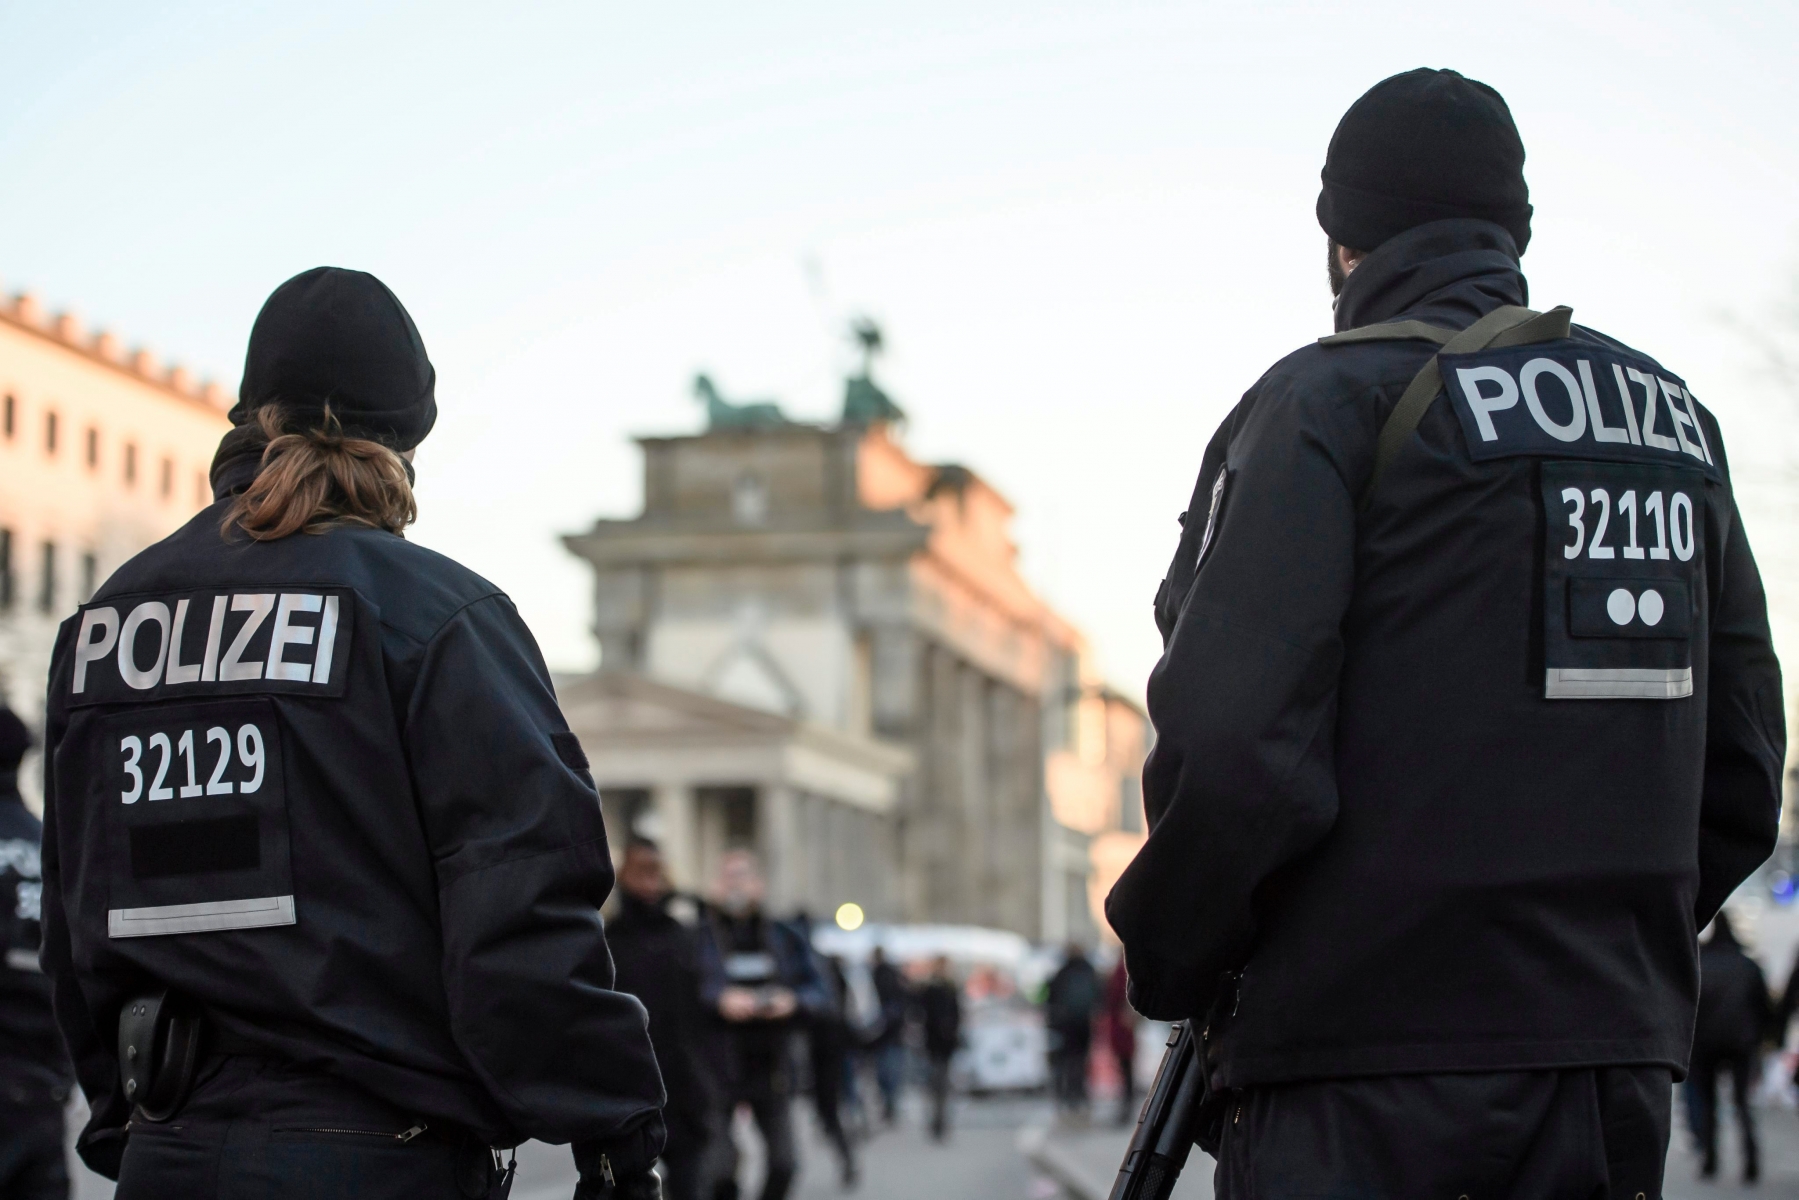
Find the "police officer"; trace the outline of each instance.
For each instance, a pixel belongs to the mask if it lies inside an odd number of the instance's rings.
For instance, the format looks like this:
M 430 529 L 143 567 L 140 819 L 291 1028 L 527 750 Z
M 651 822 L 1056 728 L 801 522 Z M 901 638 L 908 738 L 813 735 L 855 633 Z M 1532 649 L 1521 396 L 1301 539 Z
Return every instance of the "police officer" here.
M 396 297 L 370 274 L 323 267 L 292 278 L 270 296 L 252 330 L 239 402 L 212 469 L 216 504 L 118 570 L 61 630 L 53 657 L 47 729 L 44 963 L 54 982 L 56 1011 L 94 1115 L 77 1146 L 90 1167 L 119 1179 L 119 1197 L 503 1196 L 511 1180 L 493 1150 L 530 1138 L 573 1145 L 581 1196 L 655 1196 L 663 1093 L 641 1003 L 616 991 L 598 911 L 613 881 L 596 792 L 532 638 L 505 594 L 457 564 L 403 538 L 415 512 L 410 455 L 435 422 L 434 372 L 414 324 Z
M 52 1017 L 50 989 L 39 963 L 41 891 L 40 863 L 41 823 L 25 806 L 17 785 L 18 767 L 34 741 L 27 727 L 11 709 L 0 701 L 0 947 L 5 955 L 0 971 L 0 1197 L 19 1200 L 64 1200 L 70 1190 L 65 1157 L 63 1107 L 73 1079 Z
M 1417 70 L 1380 82 L 1347 112 L 1330 143 L 1317 210 L 1330 244 L 1337 333 L 1282 359 L 1245 395 L 1208 445 L 1178 551 L 1155 607 L 1166 647 L 1147 689 L 1158 741 L 1144 772 L 1151 835 L 1108 899 L 1141 1012 L 1201 1021 L 1210 1088 L 1200 1143 L 1218 1154 L 1218 1195 L 1659 1196 L 1673 1082 L 1686 1071 L 1698 983 L 1695 933 L 1774 845 L 1785 737 L 1781 685 L 1757 569 L 1736 510 L 1720 426 L 1673 370 L 1614 339 L 1529 307 L 1519 260 L 1531 236 L 1522 142 L 1499 93 L 1451 71 Z

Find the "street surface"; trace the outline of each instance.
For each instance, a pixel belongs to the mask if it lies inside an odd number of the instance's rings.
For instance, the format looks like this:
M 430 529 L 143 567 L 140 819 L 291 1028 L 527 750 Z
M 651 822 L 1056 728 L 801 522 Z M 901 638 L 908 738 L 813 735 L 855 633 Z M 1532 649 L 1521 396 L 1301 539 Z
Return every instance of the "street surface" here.
M 921 1107 L 913 1096 L 897 1128 L 876 1131 L 862 1147 L 862 1185 L 852 1194 L 859 1200 L 1051 1200 L 1064 1195 L 1050 1174 L 1028 1161 L 1020 1137 L 1028 1146 L 1038 1132 L 1045 1151 L 1084 1177 L 1103 1199 L 1128 1141 L 1128 1131 L 1104 1122 L 1080 1127 L 1053 1124 L 1050 1104 L 1040 1099 L 961 1100 L 956 1106 L 956 1128 L 948 1144 L 936 1145 L 924 1134 Z M 1766 1200 L 1799 1200 L 1799 1112 L 1772 1106 L 1759 1111 L 1763 1151 L 1763 1182 L 1752 1191 Z M 1737 1182 L 1740 1169 L 1736 1129 L 1727 1121 L 1723 1134 L 1723 1183 L 1703 1184 L 1696 1181 L 1697 1160 L 1689 1151 L 1684 1130 L 1677 1128 L 1671 1145 L 1665 1195 L 1668 1200 L 1716 1200 L 1729 1195 L 1752 1194 Z M 521 1147 L 513 1200 L 569 1200 L 575 1182 L 568 1149 L 531 1143 Z M 803 1105 L 797 1125 L 802 1137 L 802 1172 L 792 1200 L 832 1200 L 841 1196 L 834 1159 L 818 1133 L 809 1109 Z M 1175 1194 L 1177 1200 L 1210 1200 L 1212 1160 L 1196 1150 Z M 76 1200 L 110 1200 L 113 1185 L 77 1167 Z M 751 1137 L 745 1162 L 748 1199 L 754 1200 L 759 1168 Z

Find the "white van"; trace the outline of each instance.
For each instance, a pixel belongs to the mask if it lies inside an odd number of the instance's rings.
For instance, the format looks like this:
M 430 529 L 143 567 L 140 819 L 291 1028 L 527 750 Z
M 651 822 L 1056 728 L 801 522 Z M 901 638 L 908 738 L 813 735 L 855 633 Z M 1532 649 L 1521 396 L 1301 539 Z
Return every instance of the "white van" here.
M 813 944 L 818 953 L 842 959 L 852 995 L 851 1023 L 866 1028 L 878 1011 L 868 966 L 873 949 L 880 945 L 888 960 L 917 981 L 937 956 L 946 957 L 962 986 L 964 1046 L 952 1061 L 952 1077 L 958 1090 L 977 1093 L 1042 1089 L 1048 1085 L 1047 1042 L 1041 1010 L 1035 1001 L 1054 962 L 1018 934 L 975 926 L 866 924 L 853 932 L 822 924 L 813 930 Z

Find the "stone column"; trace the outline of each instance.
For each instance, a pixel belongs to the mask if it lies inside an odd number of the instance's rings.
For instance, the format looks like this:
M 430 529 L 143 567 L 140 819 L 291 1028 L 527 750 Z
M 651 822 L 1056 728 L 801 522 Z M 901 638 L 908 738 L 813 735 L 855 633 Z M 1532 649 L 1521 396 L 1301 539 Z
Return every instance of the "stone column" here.
M 925 856 L 925 919 L 938 922 L 975 922 L 963 855 L 966 774 L 962 766 L 966 747 L 960 662 L 951 652 L 941 647 L 932 647 L 929 657 L 927 728 L 920 763 L 925 770 L 917 832 Z
M 920 721 L 921 686 L 928 652 L 919 637 L 904 625 L 883 624 L 872 627 L 869 646 L 871 675 L 870 718 L 873 731 L 880 736 L 908 741 L 921 732 Z
M 991 732 L 988 708 L 988 682 L 984 674 L 971 665 L 961 665 L 956 674 L 958 808 L 955 860 L 962 887 L 962 920 L 988 926 L 1003 925 L 994 881 L 986 867 L 995 822 L 994 799 L 989 778 Z
M 991 831 L 981 869 L 993 899 L 993 922 L 1003 928 L 1026 933 L 1038 922 L 1035 880 L 1030 866 L 1034 857 L 1027 850 L 1039 837 L 1035 814 L 1039 804 L 1037 775 L 1024 742 L 1026 716 L 1022 695 L 1009 685 L 996 682 L 990 685 L 987 695 L 991 731 L 988 746 L 991 768 L 992 790 L 990 809 Z
M 769 781 L 757 786 L 757 843 L 768 887 L 766 908 L 785 917 L 801 898 L 798 872 L 803 869 L 803 852 L 799 846 L 794 812 L 795 800 L 792 789 L 783 782 Z
M 661 845 L 670 874 L 679 890 L 704 894 L 708 881 L 700 878 L 701 858 L 695 819 L 693 789 L 683 781 L 664 781 L 653 785 L 651 804 L 661 827 Z

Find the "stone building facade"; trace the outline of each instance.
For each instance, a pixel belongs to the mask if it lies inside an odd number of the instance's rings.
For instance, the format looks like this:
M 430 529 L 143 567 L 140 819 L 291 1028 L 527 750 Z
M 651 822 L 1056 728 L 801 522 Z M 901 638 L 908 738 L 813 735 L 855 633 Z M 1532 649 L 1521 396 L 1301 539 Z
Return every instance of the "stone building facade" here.
M 965 466 L 920 464 L 906 453 L 890 420 L 856 421 L 865 397 L 834 427 L 788 422 L 761 407 L 753 423 L 725 424 L 715 399 L 712 429 L 690 436 L 644 438 L 644 508 L 636 519 L 600 521 L 564 543 L 594 568 L 594 630 L 603 650 L 599 677 L 655 680 L 665 706 L 682 693 L 782 722 L 793 738 L 829 739 L 841 757 L 889 780 L 890 802 L 860 804 L 790 783 L 738 785 L 718 770 L 645 802 L 650 763 L 612 769 L 624 749 L 605 723 L 577 723 L 615 812 L 649 803 L 695 884 L 713 861 L 692 830 L 727 787 L 738 787 L 736 839 L 770 858 L 779 900 L 820 913 L 852 900 L 876 919 L 979 924 L 1043 939 L 1096 936 L 1094 847 L 1133 822 L 1127 808 L 1145 739 L 1114 739 L 1111 757 L 1092 715 L 1124 703 L 1101 686 L 1081 634 L 1033 593 L 1016 570 L 1008 501 Z M 783 870 L 780 864 L 859 862 L 854 872 Z M 604 684 L 571 682 L 564 702 Z M 849 789 L 851 771 L 840 764 L 832 777 Z
M 558 681 L 560 705 L 590 758 L 615 854 L 632 832 L 657 838 L 674 877 L 686 885 L 709 878 L 726 849 L 742 847 L 757 849 L 768 870 L 771 902 L 780 913 L 800 909 L 824 917 L 848 899 L 880 917 L 896 913 L 893 832 L 901 782 L 913 769 L 912 755 L 903 748 L 688 689 L 656 682 L 634 672 L 614 671 Z
M 129 351 L 112 333 L 89 333 L 72 314 L 48 315 L 31 294 L 0 298 L 0 697 L 36 727 L 41 725 L 50 653 L 57 627 L 121 563 L 178 528 L 211 500 L 206 470 L 226 428 L 230 398 L 215 384 L 200 385 L 181 367 L 165 367 L 148 350 Z M 30 757 L 20 784 L 36 804 L 39 763 Z

